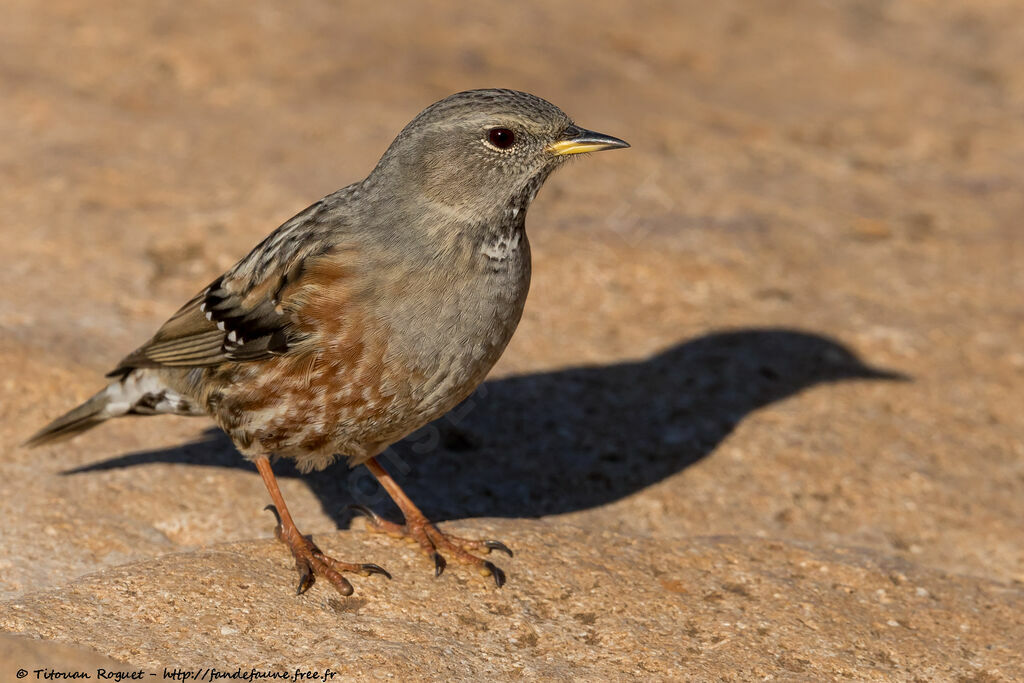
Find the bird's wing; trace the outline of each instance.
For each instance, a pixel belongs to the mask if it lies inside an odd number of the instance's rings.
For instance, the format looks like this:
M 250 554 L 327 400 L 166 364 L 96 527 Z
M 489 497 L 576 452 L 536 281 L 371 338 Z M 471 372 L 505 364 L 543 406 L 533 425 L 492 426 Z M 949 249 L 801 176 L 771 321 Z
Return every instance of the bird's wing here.
M 198 367 L 215 365 L 227 361 L 238 362 L 259 360 L 291 352 L 309 336 L 309 330 L 297 324 L 295 299 L 303 296 L 303 281 L 311 271 L 323 271 L 322 262 L 330 259 L 335 248 L 330 239 L 324 200 L 295 216 L 272 233 L 245 258 L 188 302 L 169 319 L 148 342 L 121 361 L 111 376 L 122 374 L 139 367 Z

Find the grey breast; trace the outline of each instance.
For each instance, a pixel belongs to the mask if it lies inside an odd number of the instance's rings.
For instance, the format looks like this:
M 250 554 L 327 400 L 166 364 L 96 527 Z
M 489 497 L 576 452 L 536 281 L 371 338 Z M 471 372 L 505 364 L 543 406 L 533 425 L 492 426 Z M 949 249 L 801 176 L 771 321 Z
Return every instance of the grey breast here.
M 530 251 L 525 232 L 520 224 L 513 230 L 503 230 L 494 234 L 475 232 L 463 245 L 435 255 L 428 269 L 424 263 L 421 277 L 412 277 L 415 295 L 393 301 L 396 308 L 390 314 L 396 323 L 389 341 L 389 353 L 402 356 L 400 360 L 421 379 L 411 389 L 420 418 L 430 420 L 448 410 L 470 393 L 483 379 L 506 347 L 521 317 L 530 281 Z

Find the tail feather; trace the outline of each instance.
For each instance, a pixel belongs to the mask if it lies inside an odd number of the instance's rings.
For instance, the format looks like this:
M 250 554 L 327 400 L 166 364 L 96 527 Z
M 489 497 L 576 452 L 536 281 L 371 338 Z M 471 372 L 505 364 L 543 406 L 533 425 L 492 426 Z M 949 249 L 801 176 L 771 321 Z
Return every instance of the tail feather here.
M 164 414 L 195 415 L 204 414 L 192 402 L 166 386 L 157 374 L 148 370 L 135 370 L 116 380 L 79 406 L 48 424 L 29 438 L 23 445 L 29 448 L 66 440 L 92 428 L 109 419 L 129 414 L 142 415 Z
M 100 392 L 81 405 L 54 420 L 30 437 L 23 445 L 33 447 L 65 440 L 72 438 L 78 434 L 96 426 L 112 416 L 105 414 L 109 401 L 105 390 Z

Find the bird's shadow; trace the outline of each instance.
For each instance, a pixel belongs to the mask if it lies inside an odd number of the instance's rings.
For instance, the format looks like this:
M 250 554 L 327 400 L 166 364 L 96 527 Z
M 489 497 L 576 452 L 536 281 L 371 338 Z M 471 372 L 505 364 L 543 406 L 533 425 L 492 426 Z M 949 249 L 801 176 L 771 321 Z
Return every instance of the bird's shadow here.
M 480 516 L 525 517 L 572 512 L 613 502 L 674 474 L 710 455 L 747 414 L 819 384 L 848 380 L 905 380 L 904 374 L 869 367 L 843 345 L 824 336 L 786 329 L 746 329 L 709 334 L 677 345 L 643 360 L 530 374 L 488 381 L 451 413 L 408 437 L 380 457 L 409 495 L 434 521 Z M 302 476 L 287 461 L 274 465 L 279 476 L 303 477 L 340 528 L 352 519 L 346 505 L 359 502 L 383 509 L 384 494 L 364 467 L 351 470 L 341 463 L 317 473 Z M 132 453 L 64 472 L 70 474 L 163 463 L 254 469 L 219 430 L 212 427 L 197 441 L 170 448 Z

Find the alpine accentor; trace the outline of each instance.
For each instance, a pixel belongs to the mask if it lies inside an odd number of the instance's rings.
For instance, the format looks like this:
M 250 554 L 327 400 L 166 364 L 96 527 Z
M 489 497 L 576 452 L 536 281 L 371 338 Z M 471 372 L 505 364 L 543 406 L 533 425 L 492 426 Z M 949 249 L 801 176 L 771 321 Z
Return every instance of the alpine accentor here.
M 526 210 L 548 175 L 569 155 L 630 146 L 624 141 L 577 127 L 559 108 L 536 96 L 517 91 L 493 89 L 457 93 L 426 108 L 398 135 L 369 176 L 322 199 L 283 224 L 237 264 L 178 310 L 147 343 L 124 359 L 108 376 L 115 378 L 103 391 L 33 435 L 27 444 L 38 445 L 70 437 L 115 416 L 165 414 L 211 416 L 260 472 L 278 514 L 277 534 L 295 556 L 301 594 L 321 575 L 347 596 L 353 588 L 340 572 L 388 573 L 376 565 L 344 563 L 325 555 L 295 527 L 271 469 L 270 456 L 294 458 L 302 471 L 326 468 L 342 453 L 353 466 L 365 463 L 404 514 L 405 525 L 392 524 L 367 511 L 372 529 L 412 537 L 434 561 L 437 575 L 446 565 L 441 553 L 475 566 L 501 586 L 505 573 L 469 551 L 510 550 L 500 542 L 467 540 L 444 534 L 422 514 L 375 458 L 385 448 L 448 411 L 472 392 L 499 358 L 520 320 L 530 281 L 530 252 L 524 229 Z

